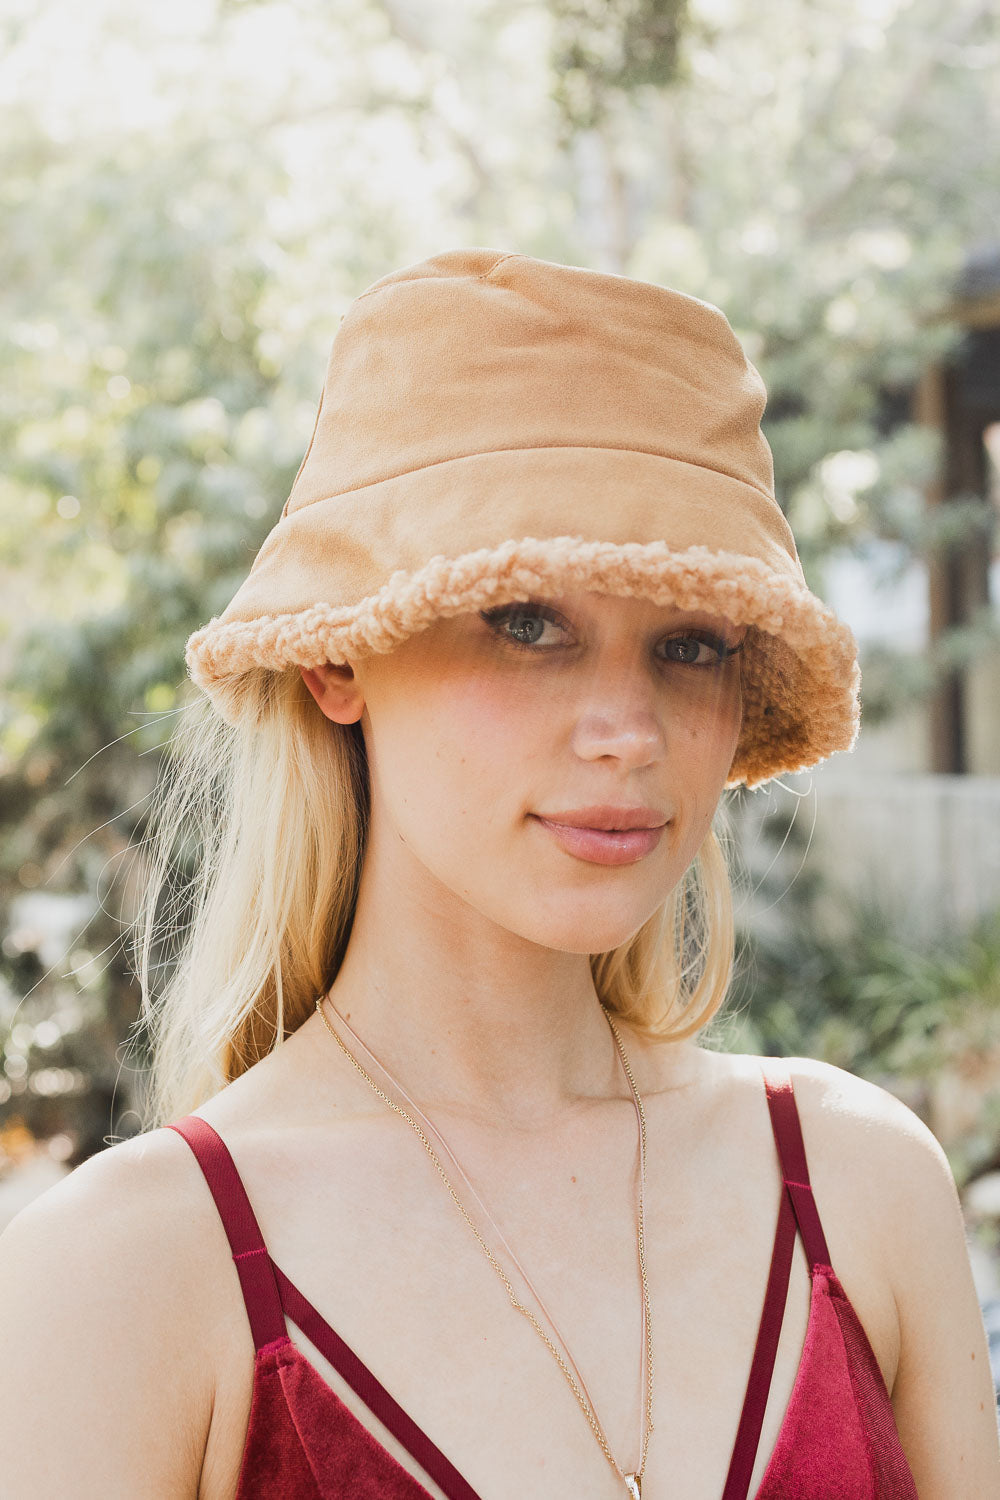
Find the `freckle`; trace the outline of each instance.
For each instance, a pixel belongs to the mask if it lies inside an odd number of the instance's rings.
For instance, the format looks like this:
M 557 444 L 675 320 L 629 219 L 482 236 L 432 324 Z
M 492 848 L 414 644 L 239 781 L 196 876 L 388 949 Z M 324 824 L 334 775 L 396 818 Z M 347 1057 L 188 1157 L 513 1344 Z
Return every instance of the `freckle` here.
M 577 1178 L 575 1175 L 571 1176 L 571 1182 L 575 1184 L 577 1182 Z

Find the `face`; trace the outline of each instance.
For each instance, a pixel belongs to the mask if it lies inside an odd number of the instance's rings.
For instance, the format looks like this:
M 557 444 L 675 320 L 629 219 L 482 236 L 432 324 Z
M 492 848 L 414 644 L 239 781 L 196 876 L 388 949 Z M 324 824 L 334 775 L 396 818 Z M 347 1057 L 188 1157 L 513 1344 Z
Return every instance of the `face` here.
M 585 591 L 504 605 L 442 620 L 388 652 L 344 667 L 328 666 L 301 673 L 324 713 L 342 723 L 361 719 L 373 786 L 368 858 L 396 878 L 424 881 L 431 901 L 476 913 L 531 942 L 577 954 L 606 951 L 627 941 L 665 900 L 695 856 L 709 828 L 735 753 L 741 719 L 740 648 L 745 630 L 720 617 Z

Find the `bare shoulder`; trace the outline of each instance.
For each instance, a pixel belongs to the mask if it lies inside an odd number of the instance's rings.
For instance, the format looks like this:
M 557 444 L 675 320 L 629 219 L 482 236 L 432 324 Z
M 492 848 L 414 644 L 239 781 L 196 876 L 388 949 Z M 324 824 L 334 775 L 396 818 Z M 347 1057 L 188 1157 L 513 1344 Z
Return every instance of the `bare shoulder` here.
M 867 1226 L 870 1243 L 892 1291 L 898 1330 L 898 1352 L 889 1386 L 897 1427 L 922 1500 L 950 1500 L 953 1495 L 985 1496 L 1000 1493 L 1000 1447 L 986 1338 L 971 1270 L 958 1192 L 945 1152 L 929 1128 L 891 1092 L 830 1065 L 804 1058 L 788 1060 L 809 1158 L 826 1181 L 837 1182 L 842 1207 L 853 1205 Z
M 831 1064 L 808 1058 L 785 1059 L 792 1081 L 810 1163 L 826 1174 L 847 1178 L 879 1208 L 874 1221 L 886 1231 L 886 1241 L 897 1253 L 900 1224 L 896 1211 L 905 1207 L 912 1226 L 913 1215 L 928 1219 L 931 1230 L 945 1208 L 953 1216 L 959 1213 L 958 1195 L 947 1157 L 933 1133 L 918 1115 L 889 1090 Z
M 800 1114 L 808 1114 L 847 1124 L 852 1121 L 857 1128 L 889 1129 L 891 1134 L 904 1136 L 940 1150 L 933 1135 L 915 1113 L 889 1090 L 833 1064 L 812 1058 L 794 1057 L 780 1060 L 791 1076 Z M 779 1059 L 762 1059 L 759 1061 L 778 1063 Z
M 706 1074 L 716 1088 L 738 1104 L 740 1120 L 765 1113 L 762 1071 L 785 1070 L 791 1079 L 812 1183 L 836 1268 L 843 1266 L 856 1282 L 866 1278 L 889 1279 L 910 1253 L 903 1229 L 915 1220 L 926 1220 L 931 1231 L 942 1227 L 942 1213 L 953 1222 L 960 1216 L 957 1193 L 947 1157 L 931 1131 L 911 1109 L 888 1090 L 832 1064 L 806 1057 L 772 1058 L 726 1053 L 705 1054 Z
M 15 1356 L 0 1363 L 0 1449 L 4 1454 L 5 1493 L 15 1500 L 49 1492 L 88 1497 L 196 1496 L 213 1405 L 213 1360 L 205 1357 L 211 1319 L 205 1318 L 205 1263 L 218 1260 L 215 1236 L 223 1233 L 188 1146 L 174 1131 L 155 1130 L 96 1154 L 20 1212 L 0 1237 L 0 1343 Z M 62 1413 L 58 1424 L 50 1421 L 53 1408 Z
M 862 1246 L 866 1261 L 881 1268 L 896 1293 L 911 1283 L 910 1268 L 913 1258 L 927 1253 L 926 1236 L 944 1238 L 954 1248 L 956 1226 L 961 1228 L 961 1212 L 954 1179 L 944 1149 L 920 1117 L 889 1090 L 829 1063 L 796 1056 L 779 1060 L 791 1077 L 811 1178 L 836 1263 L 837 1240 L 847 1265 L 855 1246 Z M 778 1063 L 779 1059 L 753 1059 L 759 1063 Z M 838 1233 L 843 1225 L 851 1234 Z

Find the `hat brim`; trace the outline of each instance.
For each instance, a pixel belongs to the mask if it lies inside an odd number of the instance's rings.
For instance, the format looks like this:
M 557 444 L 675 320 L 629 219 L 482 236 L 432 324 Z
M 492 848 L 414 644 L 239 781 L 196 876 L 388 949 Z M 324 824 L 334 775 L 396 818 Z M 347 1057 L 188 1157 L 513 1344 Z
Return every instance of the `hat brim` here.
M 242 682 L 254 669 L 283 670 L 351 660 L 386 651 L 441 618 L 538 593 L 580 589 L 649 600 L 657 605 L 712 612 L 748 628 L 742 669 L 743 717 L 738 746 L 726 785 L 752 787 L 781 774 L 805 769 L 855 744 L 860 719 L 858 650 L 851 630 L 798 579 L 744 553 L 691 546 L 679 551 L 658 540 L 649 543 L 594 541 L 573 534 L 543 538 L 528 536 L 453 556 L 438 554 L 414 571 L 396 570 L 378 590 L 347 606 L 318 602 L 297 610 L 245 619 L 215 619 L 192 636 L 186 649 L 189 673 L 230 723 L 241 717 Z

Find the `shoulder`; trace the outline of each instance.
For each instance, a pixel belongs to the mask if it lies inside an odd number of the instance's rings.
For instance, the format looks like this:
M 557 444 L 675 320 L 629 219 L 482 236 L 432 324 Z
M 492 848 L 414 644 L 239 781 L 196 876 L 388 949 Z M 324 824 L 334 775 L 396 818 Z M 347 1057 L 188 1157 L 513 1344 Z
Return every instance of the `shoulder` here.
M 132 1482 L 134 1493 L 196 1493 L 213 1404 L 212 1360 L 206 1358 L 206 1336 L 211 1326 L 199 1288 L 214 1209 L 187 1144 L 173 1131 L 160 1128 L 97 1153 L 17 1214 L 0 1237 L 0 1343 L 18 1353 L 0 1369 L 0 1420 L 6 1471 L 15 1475 L 13 1494 L 40 1493 L 43 1463 L 46 1484 L 64 1480 L 60 1492 L 87 1495 L 119 1493 Z M 54 1433 L 48 1417 L 54 1406 L 67 1416 Z
M 703 1052 L 707 1077 L 729 1094 L 747 1099 L 757 1096 L 763 1101 L 763 1074 L 790 1077 L 811 1165 L 814 1151 L 825 1155 L 831 1152 L 874 1149 L 879 1160 L 891 1159 L 897 1152 L 926 1162 L 930 1168 L 950 1174 L 945 1154 L 934 1136 L 917 1114 L 889 1090 L 828 1062 L 806 1057 L 769 1057 L 719 1052 Z
M 762 1072 L 790 1077 L 804 1143 L 809 1175 L 834 1266 L 850 1293 L 887 1332 L 895 1324 L 901 1334 L 906 1311 L 925 1284 L 925 1270 L 931 1254 L 954 1269 L 967 1261 L 962 1217 L 956 1186 L 945 1152 L 928 1126 L 892 1091 L 831 1064 L 806 1057 L 774 1058 L 733 1055 L 722 1065 L 733 1090 L 759 1095 L 753 1109 L 765 1112 Z
M 150 1131 L 96 1153 L 17 1214 L 0 1237 L 0 1246 L 8 1257 L 37 1242 L 55 1256 L 59 1248 L 73 1247 L 75 1261 L 82 1256 L 92 1258 L 94 1272 L 113 1255 L 124 1293 L 128 1291 L 130 1269 L 148 1281 L 152 1271 L 169 1276 L 186 1249 L 194 1249 L 200 1231 L 192 1221 L 192 1212 L 202 1197 L 201 1176 L 189 1147 L 174 1130 L 163 1128 Z
M 898 1322 L 900 1353 L 905 1368 L 907 1351 L 925 1346 L 932 1321 L 940 1337 L 950 1318 L 954 1327 L 963 1326 L 972 1341 L 977 1337 L 978 1313 L 959 1195 L 947 1155 L 929 1127 L 892 1092 L 831 1065 L 797 1057 L 787 1061 L 800 1116 L 810 1173 L 836 1266 L 838 1254 L 850 1265 L 853 1237 L 891 1288 Z
M 933 1133 L 915 1112 L 889 1090 L 831 1064 L 813 1059 L 797 1058 L 756 1060 L 766 1067 L 785 1069 L 791 1079 L 812 1181 L 822 1208 L 831 1194 L 859 1229 L 864 1225 L 872 1249 L 888 1267 L 904 1267 L 910 1256 L 913 1230 L 922 1224 L 929 1235 L 952 1234 L 961 1217 L 958 1196 L 947 1156 Z
M 934 1134 L 918 1115 L 888 1089 L 833 1065 L 813 1059 L 793 1058 L 783 1060 L 790 1076 L 810 1163 L 832 1172 L 835 1163 L 860 1186 L 867 1184 L 884 1205 L 883 1218 L 902 1200 L 912 1209 L 939 1203 L 942 1197 L 957 1209 L 957 1192 L 946 1154 Z

